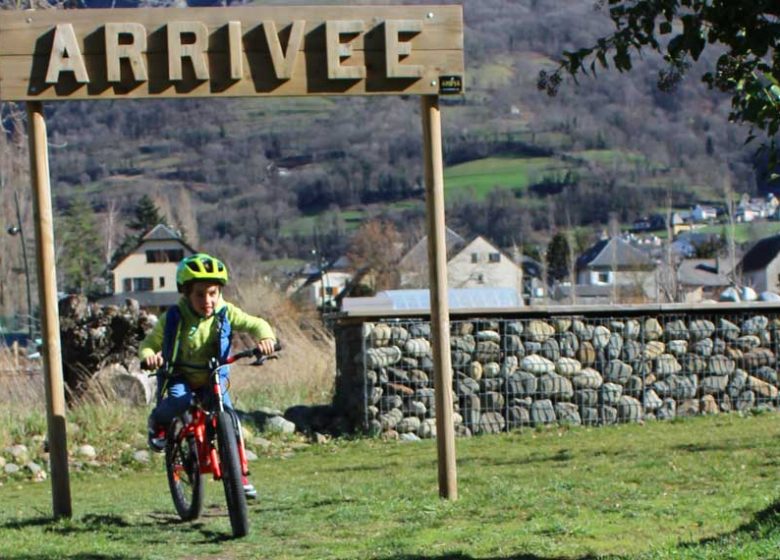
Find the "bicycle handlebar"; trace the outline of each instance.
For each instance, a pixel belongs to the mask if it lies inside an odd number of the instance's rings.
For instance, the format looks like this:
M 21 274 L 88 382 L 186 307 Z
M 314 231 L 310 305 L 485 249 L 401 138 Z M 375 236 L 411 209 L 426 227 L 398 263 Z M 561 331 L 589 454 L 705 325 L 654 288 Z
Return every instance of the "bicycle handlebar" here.
M 267 355 L 263 355 L 256 347 L 244 350 L 228 356 L 224 363 L 218 364 L 221 366 L 232 364 L 239 360 L 244 358 L 255 357 L 256 361 L 251 365 L 262 365 L 268 358 L 275 358 L 275 354 Z M 278 339 L 274 346 L 274 352 L 282 351 L 282 344 Z M 155 371 L 160 368 L 147 368 L 142 360 L 141 365 L 141 369 L 144 370 Z M 187 364 L 178 364 L 192 367 L 194 366 Z M 165 363 L 162 367 L 164 368 L 170 364 Z M 212 369 L 208 366 L 202 369 Z

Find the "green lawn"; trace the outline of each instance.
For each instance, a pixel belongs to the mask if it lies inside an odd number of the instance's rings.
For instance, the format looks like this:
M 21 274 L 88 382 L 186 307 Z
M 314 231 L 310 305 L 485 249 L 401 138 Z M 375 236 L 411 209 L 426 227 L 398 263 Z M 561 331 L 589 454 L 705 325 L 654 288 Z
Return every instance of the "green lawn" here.
M 530 158 L 502 157 L 489 157 L 452 166 L 445 169 L 445 188 L 448 195 L 457 195 L 468 192 L 481 199 L 495 188 L 523 189 L 540 180 L 546 175 L 564 172 L 570 167 L 557 159 L 544 157 Z
M 260 490 L 260 501 L 250 506 L 251 530 L 247 539 L 231 541 L 220 484 L 208 483 L 205 517 L 193 523 L 180 523 L 173 513 L 158 456 L 152 467 L 133 472 L 88 467 L 72 476 L 73 518 L 53 522 L 49 484 L 6 480 L 0 488 L 0 556 L 6 560 L 57 558 L 62 559 L 308 558 L 461 559 L 481 558 L 531 560 L 618 558 L 663 559 L 777 558 L 780 547 L 780 417 L 769 413 L 746 418 L 733 415 L 614 427 L 535 430 L 457 440 L 459 500 L 449 501 L 438 498 L 436 442 L 404 443 L 360 440 L 305 446 L 289 441 L 276 444 L 252 464 L 253 480 Z

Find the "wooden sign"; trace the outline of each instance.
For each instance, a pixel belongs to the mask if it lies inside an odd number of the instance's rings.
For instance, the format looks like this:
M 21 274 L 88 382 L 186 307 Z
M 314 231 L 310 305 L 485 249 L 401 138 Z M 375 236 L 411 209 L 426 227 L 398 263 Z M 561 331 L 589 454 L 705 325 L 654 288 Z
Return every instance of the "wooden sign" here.
M 167 8 L 2 11 L 0 22 L 0 101 L 112 98 L 416 94 L 431 95 L 462 93 L 464 73 L 462 8 L 458 5 L 438 6 L 350 6 Z

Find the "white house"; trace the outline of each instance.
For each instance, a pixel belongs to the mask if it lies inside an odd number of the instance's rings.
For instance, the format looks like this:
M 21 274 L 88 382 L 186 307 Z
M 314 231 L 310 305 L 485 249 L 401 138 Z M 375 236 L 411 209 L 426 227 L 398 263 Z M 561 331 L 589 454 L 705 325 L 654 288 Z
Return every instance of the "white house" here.
M 141 237 L 139 244 L 120 260 L 112 269 L 113 283 L 113 296 L 101 299 L 101 303 L 121 303 L 129 297 L 138 300 L 141 307 L 167 307 L 175 304 L 179 297 L 176 285 L 176 270 L 178 262 L 185 257 L 197 252 L 181 239 L 180 235 L 168 226 L 159 224 Z
M 478 236 L 447 261 L 448 286 L 455 289 L 484 287 L 499 288 L 512 288 L 522 295 L 523 289 L 523 269 L 510 258 L 482 237 Z
M 717 210 L 715 207 L 702 205 L 697 204 L 691 211 L 691 217 L 692 221 L 697 222 L 708 222 L 717 218 Z
M 766 291 L 780 293 L 780 235 L 776 235 L 759 240 L 745 253 L 739 266 L 742 277 L 742 283 L 746 286 L 752 287 L 758 293 Z
M 620 237 L 612 237 L 598 242 L 582 254 L 577 260 L 577 286 L 613 286 L 623 294 L 643 297 L 653 300 L 657 294 L 656 263 L 643 251 L 634 247 L 628 242 Z

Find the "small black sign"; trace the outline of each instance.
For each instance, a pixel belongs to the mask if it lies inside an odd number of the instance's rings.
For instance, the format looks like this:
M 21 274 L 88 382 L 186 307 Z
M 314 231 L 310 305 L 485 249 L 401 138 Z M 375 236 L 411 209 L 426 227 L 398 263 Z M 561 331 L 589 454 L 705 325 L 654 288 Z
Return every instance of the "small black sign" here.
M 462 76 L 452 75 L 450 76 L 440 76 L 439 81 L 439 94 L 459 94 L 463 92 L 463 80 Z

